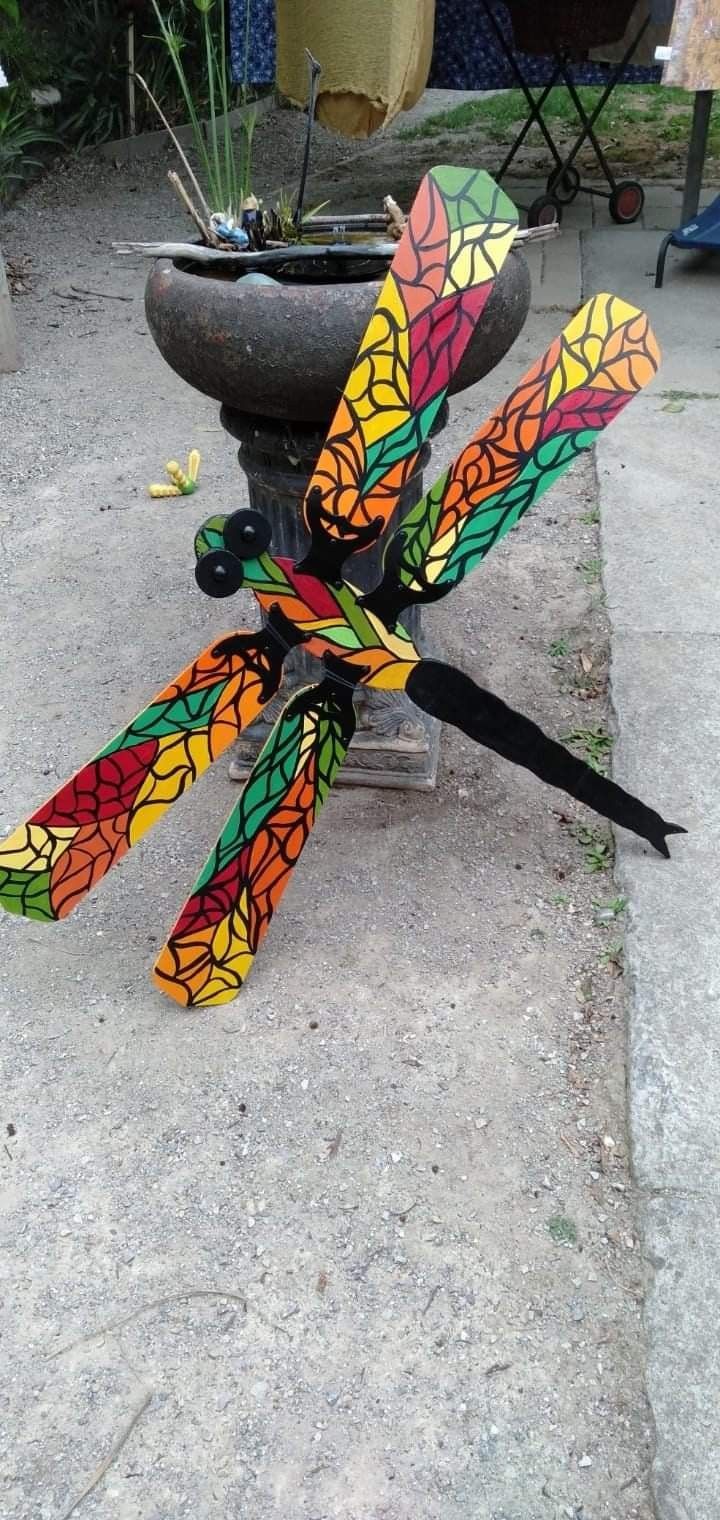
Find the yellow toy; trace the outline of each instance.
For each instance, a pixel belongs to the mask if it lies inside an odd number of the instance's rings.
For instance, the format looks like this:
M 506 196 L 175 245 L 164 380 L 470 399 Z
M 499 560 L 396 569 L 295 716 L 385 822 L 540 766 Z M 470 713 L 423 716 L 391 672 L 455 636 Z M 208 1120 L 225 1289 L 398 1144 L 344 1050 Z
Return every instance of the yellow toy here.
M 198 449 L 192 449 L 188 456 L 187 471 L 183 471 L 178 462 L 174 460 L 168 461 L 165 467 L 170 484 L 157 483 L 149 485 L 149 495 L 154 498 L 166 498 L 192 494 L 198 489 L 197 480 L 201 458 Z

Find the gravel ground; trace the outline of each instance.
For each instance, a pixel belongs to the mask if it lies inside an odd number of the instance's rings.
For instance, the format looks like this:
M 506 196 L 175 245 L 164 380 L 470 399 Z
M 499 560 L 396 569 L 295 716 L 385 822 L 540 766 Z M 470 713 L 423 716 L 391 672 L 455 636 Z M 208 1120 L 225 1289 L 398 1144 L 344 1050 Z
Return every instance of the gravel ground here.
M 591 817 L 449 731 L 434 795 L 340 790 L 331 798 L 242 998 L 221 1013 L 182 1016 L 149 988 L 149 962 L 234 796 L 219 767 L 66 924 L 54 929 L 2 919 L 3 1375 L 0 1391 L 0 1513 L 10 1520 L 62 1520 L 96 1477 L 77 1512 L 89 1520 L 249 1516 L 262 1520 L 651 1520 L 645 1480 L 652 1438 L 643 1391 L 640 1313 L 646 1275 L 635 1235 L 625 1127 L 622 920 L 610 869 L 589 874 Z M 234 456 L 212 404 L 194 396 L 163 365 L 144 328 L 141 263 L 112 259 L 109 241 L 182 232 L 159 159 L 122 171 L 88 158 L 34 189 L 0 224 L 6 255 L 30 260 L 17 305 L 25 368 L 2 382 L 3 477 L 0 522 L 5 650 L 0 826 L 10 828 L 222 628 L 219 609 L 195 593 L 189 560 L 196 519 L 243 497 Z M 606 723 L 607 632 L 598 572 L 593 465 L 588 460 L 425 624 L 437 647 L 557 734 Z M 433 456 L 438 471 L 557 330 L 562 313 L 533 313 L 512 354 L 483 385 L 459 398 Z M 299 153 L 301 119 L 277 111 L 257 131 L 267 182 L 286 183 Z M 198 501 L 149 504 L 145 484 L 194 442 L 204 454 Z M 385 148 L 371 145 L 358 158 L 370 194 L 386 189 Z M 319 133 L 316 161 L 328 187 L 349 147 Z M 67 299 L 71 283 L 129 299 Z

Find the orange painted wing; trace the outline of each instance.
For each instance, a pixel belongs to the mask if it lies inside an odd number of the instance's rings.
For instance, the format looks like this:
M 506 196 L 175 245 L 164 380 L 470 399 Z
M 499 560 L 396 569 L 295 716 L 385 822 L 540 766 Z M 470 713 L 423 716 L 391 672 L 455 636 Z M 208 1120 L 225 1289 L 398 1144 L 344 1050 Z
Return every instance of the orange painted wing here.
M 208 1006 L 232 1001 L 246 978 L 276 908 L 351 741 L 355 726 L 351 689 L 328 675 L 318 686 L 301 691 L 285 706 L 211 855 L 156 962 L 153 979 L 161 990 L 183 1006 Z
M 332 517 L 358 528 L 387 523 L 445 398 L 453 374 L 458 365 L 517 231 L 517 212 L 508 198 L 485 172 L 441 166 L 430 170 L 422 180 L 391 268 L 384 283 L 306 495 L 306 520 L 310 528 L 307 505 L 310 492 L 319 489 L 328 533 L 342 536 Z
M 67 916 L 139 838 L 256 717 L 281 684 L 282 660 L 278 645 L 264 633 L 236 636 L 234 651 L 226 654 L 218 644 L 209 648 L 187 667 L 109 744 L 0 845 L 0 904 L 11 912 L 44 921 Z

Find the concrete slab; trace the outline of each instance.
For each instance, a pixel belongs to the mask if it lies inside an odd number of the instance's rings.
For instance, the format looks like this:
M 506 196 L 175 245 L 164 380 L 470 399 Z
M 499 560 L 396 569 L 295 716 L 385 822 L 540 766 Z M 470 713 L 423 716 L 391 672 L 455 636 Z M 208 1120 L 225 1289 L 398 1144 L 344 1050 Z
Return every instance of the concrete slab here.
M 667 274 L 664 288 L 654 289 L 655 268 L 660 239 L 658 234 L 638 226 L 607 231 L 598 230 L 583 240 L 583 281 L 586 295 L 602 289 L 616 290 L 648 312 L 663 354 L 662 368 L 655 389 L 677 389 L 715 393 L 720 389 L 720 327 L 718 320 L 720 285 L 720 270 L 717 259 L 710 260 L 678 254 Z M 686 456 L 691 435 L 688 431 L 685 449 Z
M 597 233 L 585 243 L 585 290 L 615 289 L 648 310 L 663 351 L 662 371 L 651 392 L 636 401 L 597 450 L 607 604 L 613 630 L 612 690 L 620 734 L 613 770 L 617 779 L 692 831 L 672 844 L 672 864 L 653 859 L 626 837 L 618 838 L 617 875 L 631 908 L 625 958 L 630 982 L 629 1108 L 634 1172 L 645 1197 L 643 1246 L 655 1276 L 648 1303 L 648 1387 L 656 1428 L 654 1492 L 658 1520 L 704 1520 L 718 1509 L 720 1470 L 711 1423 L 720 1398 L 720 1367 L 715 1330 L 720 1304 L 714 1267 L 719 1236 L 720 1146 L 720 928 L 717 915 L 717 866 L 720 823 L 716 775 L 720 722 L 717 716 L 717 667 L 720 650 L 720 544 L 715 503 L 720 333 L 717 275 L 684 259 L 661 292 L 651 287 L 658 241 L 650 231 L 632 228 L 621 235 Z
M 647 1381 L 655 1418 L 657 1445 L 652 1470 L 652 1484 L 657 1515 L 665 1520 L 708 1520 L 717 1514 L 720 1491 L 720 1458 L 717 1439 L 717 1412 L 720 1407 L 720 1341 L 715 1330 L 720 1318 L 720 1289 L 716 1263 L 720 1254 L 720 1202 L 714 1197 L 673 1197 L 649 1199 L 643 1211 L 645 1249 L 654 1267 L 654 1280 L 646 1303 L 645 1320 L 649 1346 Z
M 563 228 L 559 236 L 551 240 L 528 245 L 526 255 L 531 274 L 533 308 L 538 311 L 553 311 L 572 312 L 581 302 L 581 273 L 579 233 Z
M 615 630 L 647 633 L 714 634 L 720 629 L 720 528 L 714 464 L 720 403 L 720 375 L 714 392 L 690 391 L 685 399 L 677 399 L 665 381 L 665 362 L 650 394 L 636 399 L 614 425 L 612 441 L 601 442 L 597 452 L 598 473 L 606 506 L 603 516 L 603 544 L 606 556 L 605 583 L 608 604 Z M 713 399 L 697 399 L 704 394 Z
M 668 864 L 625 834 L 618 842 L 617 876 L 630 905 L 625 959 L 632 985 L 632 1015 L 630 1029 L 630 1111 L 635 1175 L 644 1188 L 720 1188 L 720 940 L 717 921 L 717 864 L 720 845 L 720 802 L 717 785 L 717 754 L 720 743 L 720 721 L 716 697 L 720 638 L 679 638 L 616 634 L 613 642 L 612 687 L 620 735 L 613 769 L 617 780 L 689 830 L 688 839 L 672 840 L 673 863 Z
M 651 1520 L 646 1480 L 651 1433 L 642 1384 L 639 1263 L 625 1137 L 621 988 L 602 957 L 616 926 L 598 922 L 592 900 L 614 893 L 610 878 L 587 875 L 582 848 L 539 783 L 455 734 L 445 734 L 438 791 L 431 796 L 345 791 L 331 797 L 238 1004 L 192 1017 L 164 1004 L 147 980 L 152 957 L 237 793 L 220 762 L 67 922 L 50 926 L 0 919 L 1 1324 L 0 1513 L 8 1520 L 284 1520 Z M 110 259 L 113 238 L 185 232 L 159 163 L 114 171 L 96 160 L 34 189 L 1 227 L 8 251 L 33 247 L 33 286 L 18 306 L 26 368 L 2 383 L 13 425 L 3 442 L 0 829 L 12 827 L 200 648 L 255 616 L 242 592 L 232 606 L 200 597 L 192 577 L 192 532 L 205 515 L 247 499 L 214 403 L 192 393 L 158 358 L 142 312 L 144 263 Z M 589 706 L 571 677 L 581 647 L 605 670 L 604 612 L 577 567 L 597 551 L 589 457 L 427 621 L 433 644 L 559 735 L 605 711 L 602 695 Z M 451 424 L 432 446 L 434 476 L 558 331 L 565 313 L 535 313 L 499 370 L 453 403 Z M 385 142 L 372 177 L 356 158 L 347 185 L 369 205 L 389 187 L 408 196 L 428 143 Z M 301 157 L 302 116 L 280 111 L 256 138 L 266 184 L 287 183 Z M 193 444 L 204 453 L 198 497 L 151 503 L 146 483 Z M 133 299 L 61 302 L 70 268 L 80 284 Z M 548 654 L 558 634 L 570 640 L 567 661 Z

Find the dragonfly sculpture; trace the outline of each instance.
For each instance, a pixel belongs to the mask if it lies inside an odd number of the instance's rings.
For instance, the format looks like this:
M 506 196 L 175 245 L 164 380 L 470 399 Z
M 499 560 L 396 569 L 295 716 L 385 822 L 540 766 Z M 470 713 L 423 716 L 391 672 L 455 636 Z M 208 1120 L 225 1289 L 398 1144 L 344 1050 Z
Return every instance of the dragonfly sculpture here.
M 163 813 L 261 712 L 280 687 L 286 653 L 300 643 L 325 662 L 323 679 L 289 698 L 214 849 L 157 959 L 153 977 L 162 990 L 186 1007 L 225 1003 L 239 991 L 354 735 L 354 692 L 359 685 L 407 692 L 415 704 L 645 839 L 667 858 L 667 836 L 684 831 L 582 761 L 461 671 L 420 655 L 399 619 L 412 605 L 434 602 L 453 590 L 655 373 L 660 357 L 646 315 L 613 295 L 599 294 L 581 309 L 388 540 L 380 584 L 362 594 L 343 575 L 346 560 L 378 541 L 391 517 L 517 230 L 516 208 L 485 173 L 442 166 L 427 173 L 420 188 L 305 497 L 304 513 L 311 545 L 300 564 L 271 555 L 271 524 L 251 510 L 210 517 L 196 534 L 196 580 L 210 596 L 225 597 L 244 587 L 253 591 L 265 618 L 261 631 L 232 632 L 205 650 L 121 732 L 0 846 L 0 900 L 7 909 L 42 921 L 65 917 Z

